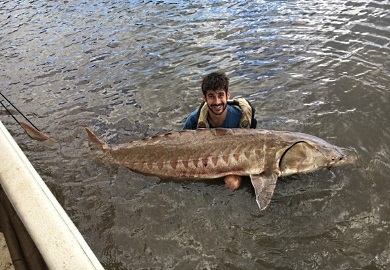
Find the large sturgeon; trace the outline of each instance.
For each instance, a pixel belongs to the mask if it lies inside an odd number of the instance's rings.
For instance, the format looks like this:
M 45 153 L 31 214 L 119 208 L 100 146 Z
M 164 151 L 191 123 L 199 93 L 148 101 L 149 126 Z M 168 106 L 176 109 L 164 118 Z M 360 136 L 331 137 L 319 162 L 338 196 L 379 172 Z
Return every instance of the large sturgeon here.
M 323 168 L 352 164 L 357 157 L 345 149 L 332 145 L 317 137 L 301 133 L 254 129 L 204 129 L 175 132 L 154 136 L 124 144 L 110 146 L 98 138 L 90 129 L 86 128 L 89 139 L 99 145 L 101 149 L 107 152 L 112 163 L 123 165 L 135 172 L 147 175 L 153 175 L 162 178 L 171 178 L 182 179 L 186 178 L 201 179 L 210 179 L 228 176 L 250 176 L 255 192 L 256 200 L 260 210 L 266 209 L 274 192 L 277 178 L 281 176 L 286 176 L 298 173 L 306 173 L 316 171 Z

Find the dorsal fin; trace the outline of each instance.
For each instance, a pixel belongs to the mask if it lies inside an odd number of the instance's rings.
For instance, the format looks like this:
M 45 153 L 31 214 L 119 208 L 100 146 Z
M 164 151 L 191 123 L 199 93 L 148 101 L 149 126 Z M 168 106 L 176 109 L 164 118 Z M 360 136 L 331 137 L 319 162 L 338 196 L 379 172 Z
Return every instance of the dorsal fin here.
M 100 139 L 98 137 L 92 130 L 87 127 L 85 127 L 86 132 L 88 136 L 89 140 L 97 145 L 99 145 L 103 150 L 107 150 L 109 149 L 109 145 Z

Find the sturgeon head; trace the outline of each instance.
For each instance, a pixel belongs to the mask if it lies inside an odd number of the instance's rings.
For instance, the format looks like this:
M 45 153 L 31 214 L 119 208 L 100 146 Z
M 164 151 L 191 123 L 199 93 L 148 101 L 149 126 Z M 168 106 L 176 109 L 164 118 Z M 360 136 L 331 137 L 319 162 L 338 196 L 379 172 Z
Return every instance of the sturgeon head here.
M 316 171 L 320 169 L 353 164 L 357 157 L 349 151 L 351 150 L 344 149 L 330 144 L 318 138 L 310 136 L 305 134 L 306 140 L 296 142 L 290 147 L 284 151 L 279 161 L 279 167 L 282 176 L 286 176 L 299 173 L 308 173 Z
M 251 180 L 255 190 L 257 204 L 261 210 L 265 209 L 268 205 L 272 197 L 278 176 L 287 176 L 297 174 L 314 172 L 325 168 L 329 168 L 354 164 L 357 158 L 356 154 L 350 150 L 335 146 L 317 137 L 302 133 L 282 132 L 279 139 L 285 143 L 285 147 L 281 147 L 277 152 L 275 157 L 274 170 L 266 171 L 259 175 L 251 175 Z

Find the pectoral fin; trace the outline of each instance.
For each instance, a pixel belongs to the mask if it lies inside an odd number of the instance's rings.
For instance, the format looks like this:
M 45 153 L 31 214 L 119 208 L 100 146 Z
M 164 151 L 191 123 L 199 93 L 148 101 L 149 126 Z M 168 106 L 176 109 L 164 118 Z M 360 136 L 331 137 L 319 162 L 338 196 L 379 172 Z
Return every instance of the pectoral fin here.
M 270 202 L 273 195 L 277 180 L 277 175 L 275 174 L 271 174 L 269 175 L 265 174 L 262 174 L 258 175 L 252 175 L 250 176 L 252 184 L 255 190 L 255 194 L 257 203 L 260 210 L 264 210 L 268 205 Z

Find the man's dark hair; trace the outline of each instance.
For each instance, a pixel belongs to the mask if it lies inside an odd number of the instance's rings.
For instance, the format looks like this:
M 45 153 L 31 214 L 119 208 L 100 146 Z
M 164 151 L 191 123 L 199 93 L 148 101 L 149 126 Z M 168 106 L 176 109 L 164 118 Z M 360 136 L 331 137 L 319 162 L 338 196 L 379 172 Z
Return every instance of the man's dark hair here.
M 214 72 L 205 76 L 203 80 L 201 88 L 202 88 L 203 95 L 207 95 L 206 94 L 208 90 L 216 90 L 223 89 L 226 93 L 228 90 L 229 80 L 225 73 L 223 72 Z

